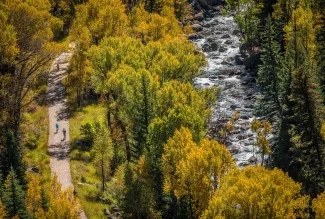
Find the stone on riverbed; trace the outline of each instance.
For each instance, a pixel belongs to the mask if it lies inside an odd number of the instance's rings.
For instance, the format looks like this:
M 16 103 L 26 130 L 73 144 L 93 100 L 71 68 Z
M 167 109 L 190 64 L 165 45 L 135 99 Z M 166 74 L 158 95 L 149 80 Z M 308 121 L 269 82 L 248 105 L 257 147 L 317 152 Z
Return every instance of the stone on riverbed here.
M 194 40 L 199 39 L 198 35 L 196 34 L 191 34 L 186 37 L 190 40 Z
M 221 39 L 227 39 L 232 37 L 228 34 L 226 34 L 222 36 Z
M 254 156 L 253 156 L 249 158 L 248 161 L 250 163 L 254 163 L 254 165 L 257 161 L 257 158 Z
M 228 49 L 226 47 L 222 46 L 220 46 L 219 51 L 220 52 L 226 52 Z
M 192 24 L 191 27 L 195 32 L 199 32 L 203 30 L 202 26 L 199 24 Z
M 194 15 L 194 20 L 201 21 L 205 20 L 204 19 L 203 13 L 201 12 L 199 13 Z

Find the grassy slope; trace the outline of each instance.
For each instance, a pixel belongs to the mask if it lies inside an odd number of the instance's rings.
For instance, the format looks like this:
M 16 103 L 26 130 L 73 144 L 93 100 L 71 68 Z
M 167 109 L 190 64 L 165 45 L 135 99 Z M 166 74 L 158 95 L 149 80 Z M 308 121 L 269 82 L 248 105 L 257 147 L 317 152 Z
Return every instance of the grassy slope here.
M 70 121 L 70 137 L 72 142 L 71 163 L 71 169 L 73 180 L 78 196 L 80 199 L 84 210 L 88 217 L 94 219 L 105 218 L 103 213 L 103 209 L 108 207 L 97 200 L 101 193 L 100 189 L 96 186 L 100 184 L 100 180 L 97 174 L 94 166 L 92 162 L 90 162 L 90 154 L 87 149 L 77 145 L 76 142 L 82 139 L 80 132 L 80 127 L 85 124 L 88 123 L 92 124 L 96 121 L 102 123 L 105 121 L 105 110 L 103 106 L 97 105 L 92 105 L 85 107 L 81 110 L 76 112 L 71 116 Z
M 23 120 L 21 127 L 21 130 L 23 134 L 24 156 L 24 160 L 26 164 L 27 168 L 33 167 L 37 167 L 39 170 L 39 174 L 41 178 L 42 183 L 46 183 L 50 181 L 50 174 L 51 172 L 49 162 L 50 164 L 50 159 L 47 152 L 48 148 L 47 149 L 48 141 L 49 127 L 48 106 L 31 106 L 28 111 L 24 113 Z

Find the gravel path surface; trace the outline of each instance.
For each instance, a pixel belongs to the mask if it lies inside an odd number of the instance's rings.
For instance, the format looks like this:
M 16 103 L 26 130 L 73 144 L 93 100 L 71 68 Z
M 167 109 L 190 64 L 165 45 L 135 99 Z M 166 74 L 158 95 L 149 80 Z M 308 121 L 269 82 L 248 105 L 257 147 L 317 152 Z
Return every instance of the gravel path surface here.
M 72 50 L 62 53 L 54 60 L 49 77 L 48 88 L 48 94 L 47 94 L 49 106 L 49 122 L 50 128 L 49 139 L 48 146 L 49 144 L 50 164 L 52 176 L 55 172 L 58 177 L 59 182 L 62 184 L 62 189 L 64 190 L 70 187 L 74 188 L 72 181 L 71 173 L 70 168 L 70 157 L 69 159 L 70 146 L 69 125 L 67 103 L 65 96 L 65 89 L 62 81 L 65 76 L 69 66 L 69 62 L 72 55 Z M 86 214 L 82 211 L 80 215 L 80 219 L 87 219 Z M 64 140 L 63 129 L 64 127 L 66 130 L 66 137 Z M 57 133 L 56 131 L 56 123 L 60 125 Z M 71 49 L 74 46 L 70 45 Z

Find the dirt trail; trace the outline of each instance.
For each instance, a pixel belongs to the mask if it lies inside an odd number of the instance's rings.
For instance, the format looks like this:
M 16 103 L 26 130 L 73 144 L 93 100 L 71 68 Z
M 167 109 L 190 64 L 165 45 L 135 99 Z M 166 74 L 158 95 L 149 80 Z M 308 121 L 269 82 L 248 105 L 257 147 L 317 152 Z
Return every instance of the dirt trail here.
M 65 96 L 65 89 L 62 83 L 63 78 L 65 77 L 69 66 L 69 62 L 71 58 L 73 45 L 69 45 L 71 50 L 62 53 L 55 59 L 50 72 L 49 77 L 48 88 L 48 92 L 47 96 L 49 105 L 49 126 L 50 124 L 49 133 L 49 143 L 48 141 L 49 148 L 51 173 L 53 174 L 56 173 L 59 181 L 62 185 L 63 191 L 69 187 L 74 187 L 72 181 L 71 173 L 70 168 L 70 160 L 69 156 L 70 148 L 69 123 L 68 116 L 68 111 L 67 102 Z M 82 211 L 80 215 L 80 219 L 87 219 L 86 214 Z M 66 130 L 66 137 L 64 140 L 63 129 L 64 127 Z M 59 126 L 58 132 L 56 134 L 56 122 Z

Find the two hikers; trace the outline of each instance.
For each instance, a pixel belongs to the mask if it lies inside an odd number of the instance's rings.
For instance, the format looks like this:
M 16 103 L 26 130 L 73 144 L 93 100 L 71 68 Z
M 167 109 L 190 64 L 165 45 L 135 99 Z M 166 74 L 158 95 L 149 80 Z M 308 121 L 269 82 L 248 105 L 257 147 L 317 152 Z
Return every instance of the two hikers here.
M 66 129 L 64 128 L 62 129 L 63 137 L 63 142 L 66 138 Z M 60 124 L 56 123 L 56 133 L 54 134 L 57 134 L 59 129 L 59 125 Z

